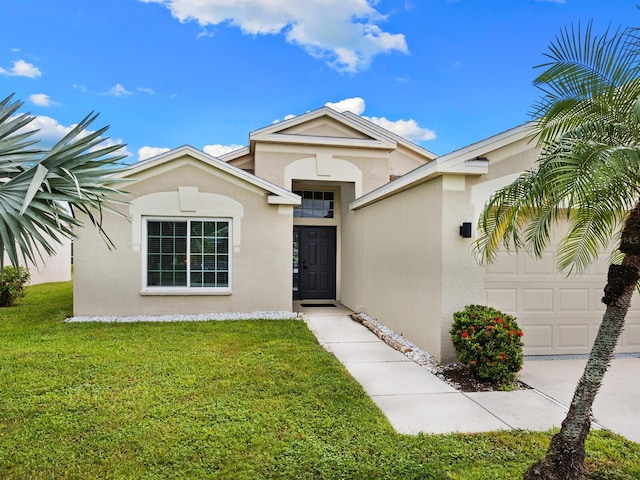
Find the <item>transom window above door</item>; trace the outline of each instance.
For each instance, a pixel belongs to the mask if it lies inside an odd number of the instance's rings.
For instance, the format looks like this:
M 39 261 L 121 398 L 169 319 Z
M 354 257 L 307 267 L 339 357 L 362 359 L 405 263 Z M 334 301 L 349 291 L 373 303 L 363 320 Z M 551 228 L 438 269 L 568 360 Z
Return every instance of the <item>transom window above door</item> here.
M 331 191 L 294 190 L 294 193 L 298 195 L 302 198 L 301 204 L 295 207 L 294 208 L 294 217 L 309 218 L 334 218 L 334 203 L 335 193 Z

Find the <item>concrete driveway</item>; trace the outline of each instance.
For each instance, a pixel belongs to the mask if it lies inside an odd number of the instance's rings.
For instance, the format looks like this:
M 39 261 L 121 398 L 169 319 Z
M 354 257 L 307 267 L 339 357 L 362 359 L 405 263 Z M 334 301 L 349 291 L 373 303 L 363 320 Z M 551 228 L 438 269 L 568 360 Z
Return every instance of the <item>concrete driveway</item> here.
M 605 376 L 602 388 L 596 398 L 593 409 L 594 421 L 599 425 L 607 429 L 620 434 L 635 442 L 640 442 L 640 358 L 628 356 L 614 359 Z M 584 369 L 586 358 L 577 359 L 557 358 L 543 360 L 527 359 L 520 375 L 520 379 L 546 396 L 564 406 L 569 406 L 575 388 Z

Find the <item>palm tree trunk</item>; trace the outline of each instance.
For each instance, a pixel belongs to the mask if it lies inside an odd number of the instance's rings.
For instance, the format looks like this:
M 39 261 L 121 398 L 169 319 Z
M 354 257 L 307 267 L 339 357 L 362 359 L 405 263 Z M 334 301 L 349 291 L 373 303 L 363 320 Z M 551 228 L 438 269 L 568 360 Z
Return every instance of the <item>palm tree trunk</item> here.
M 560 432 L 554 436 L 545 457 L 528 469 L 523 476 L 524 480 L 581 480 L 584 472 L 585 448 L 585 440 L 590 430 L 593 404 L 613 355 L 618 340 L 622 332 L 633 293 L 640 277 L 640 201 L 630 213 L 626 220 L 622 234 L 620 249 L 626 255 L 621 265 L 610 265 L 602 302 L 607 305 L 600 327 L 582 376 L 577 385 L 568 413 L 562 424 Z

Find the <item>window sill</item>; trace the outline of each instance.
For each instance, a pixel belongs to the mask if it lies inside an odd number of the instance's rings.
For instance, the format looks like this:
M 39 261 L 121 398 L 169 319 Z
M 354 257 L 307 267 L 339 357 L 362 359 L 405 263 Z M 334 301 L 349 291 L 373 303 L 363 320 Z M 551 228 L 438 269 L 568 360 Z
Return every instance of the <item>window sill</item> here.
M 228 289 L 177 289 L 156 288 L 152 289 L 140 290 L 140 296 L 228 296 L 232 295 L 232 290 Z

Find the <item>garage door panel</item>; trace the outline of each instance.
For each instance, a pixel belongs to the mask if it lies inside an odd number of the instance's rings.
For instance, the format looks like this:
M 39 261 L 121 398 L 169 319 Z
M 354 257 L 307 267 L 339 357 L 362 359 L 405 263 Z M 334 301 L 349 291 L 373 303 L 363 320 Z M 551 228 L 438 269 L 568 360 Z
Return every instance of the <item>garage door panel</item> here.
M 540 275 L 553 276 L 555 271 L 554 260 L 554 255 L 545 252 L 541 258 L 537 258 L 527 255 L 523 255 L 522 258 L 523 263 L 522 274 L 539 276 Z
M 597 276 L 603 276 L 606 278 L 610 262 L 610 254 L 599 254 L 596 260 L 592 266 L 592 269 Z
M 498 252 L 495 261 L 486 267 L 486 275 L 506 275 L 513 276 L 517 275 L 517 264 L 518 256 L 510 255 L 506 252 Z
M 517 289 L 513 288 L 496 288 L 494 289 L 486 289 L 485 295 L 486 301 L 486 305 L 490 305 L 506 313 L 515 313 L 517 310 Z
M 606 280 L 609 258 L 607 253 L 600 255 L 597 261 L 583 274 L 570 276 L 555 271 L 555 261 L 553 253 L 546 252 L 540 261 L 524 253 L 515 256 L 500 251 L 499 265 L 487 266 L 485 272 L 485 297 L 488 305 L 514 315 L 524 333 L 525 355 L 550 354 L 565 354 L 588 353 L 596 336 L 605 308 L 601 301 Z M 621 337 L 617 352 L 640 352 L 640 295 L 635 293 L 626 321 L 626 327 Z
M 640 294 L 639 296 L 637 292 L 635 292 L 630 305 L 629 312 L 638 314 L 639 312 L 640 314 Z
M 625 348 L 625 347 L 633 349 L 630 351 L 638 351 L 640 348 L 640 324 L 636 323 L 626 324 L 625 330 L 623 332 L 621 340 L 621 347 Z
M 554 293 L 553 289 L 547 288 L 522 288 L 522 305 L 518 312 L 527 313 L 553 312 L 554 308 Z
M 601 302 L 604 292 L 604 283 L 598 287 L 594 287 L 591 289 L 592 297 L 592 307 L 593 305 L 592 311 L 598 313 L 601 318 L 606 309 L 606 305 Z
M 590 342 L 589 325 L 565 325 L 557 325 L 558 337 L 558 343 L 557 347 L 563 349 L 576 349 L 581 351 L 589 348 Z
M 558 288 L 558 312 L 566 313 L 573 312 L 573 313 L 580 312 L 589 312 L 591 307 L 590 300 L 590 290 L 587 288 Z
M 519 322 L 519 324 L 524 334 L 523 338 L 527 338 L 526 346 L 524 350 L 524 354 L 546 354 L 551 352 L 553 348 L 553 325 L 548 324 L 538 325 Z

